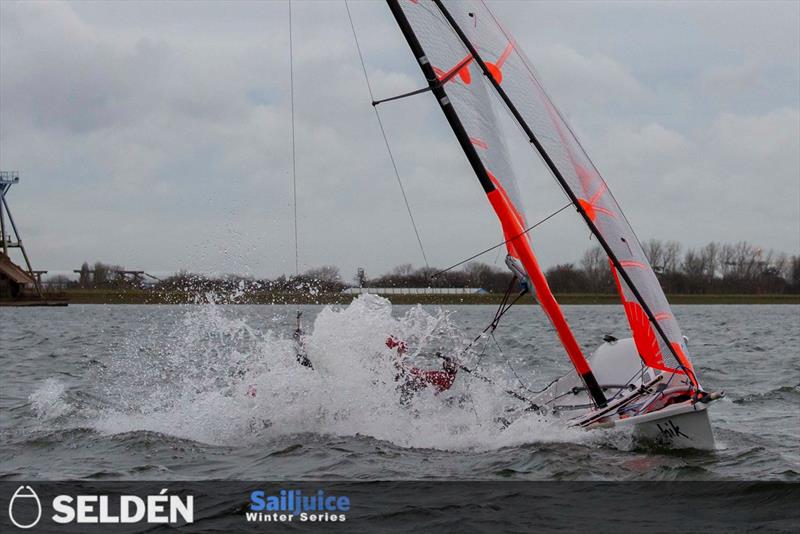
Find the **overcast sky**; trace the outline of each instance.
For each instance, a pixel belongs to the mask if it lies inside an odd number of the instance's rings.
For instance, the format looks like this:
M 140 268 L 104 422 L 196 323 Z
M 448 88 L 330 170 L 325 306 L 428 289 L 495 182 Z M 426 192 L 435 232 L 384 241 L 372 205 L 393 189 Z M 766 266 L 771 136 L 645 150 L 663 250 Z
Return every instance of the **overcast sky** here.
M 22 174 L 8 199 L 36 269 L 70 270 L 95 259 L 153 272 L 194 271 L 273 275 L 294 271 L 287 2 L 1 2 L 0 7 L 0 167 Z M 688 246 L 744 240 L 793 254 L 800 253 L 800 2 L 509 2 L 488 3 L 515 34 L 621 204 L 639 237 L 678 241 Z M 294 1 L 298 205 L 301 269 L 335 263 L 349 280 L 359 265 L 375 276 L 400 263 L 423 263 L 370 103 L 343 2 Z M 432 97 L 426 94 L 381 106 L 386 128 L 431 265 L 446 266 L 502 240 L 498 223 Z M 424 86 L 424 81 L 384 2 L 352 2 L 351 8 L 376 96 L 388 96 Z M 510 135 L 529 221 L 535 221 L 563 205 L 564 198 L 538 159 Z M 577 260 L 592 241 L 573 212 L 556 216 L 532 236 L 543 265 Z

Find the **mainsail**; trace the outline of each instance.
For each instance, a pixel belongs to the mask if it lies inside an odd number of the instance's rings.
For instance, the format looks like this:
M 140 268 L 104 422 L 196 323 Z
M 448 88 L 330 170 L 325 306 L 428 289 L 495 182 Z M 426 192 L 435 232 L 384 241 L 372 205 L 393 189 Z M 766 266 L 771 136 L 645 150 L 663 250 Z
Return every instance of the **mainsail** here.
M 509 255 L 521 263 L 530 280 L 539 302 L 555 328 L 562 344 L 596 405 L 605 406 L 606 399 L 539 266 L 526 233 L 526 222 L 521 207 L 518 190 L 500 125 L 493 106 L 492 87 L 485 82 L 481 76 L 472 77 L 474 55 L 467 51 L 455 35 L 438 7 L 430 2 L 415 1 L 402 5 L 395 1 L 390 0 L 389 5 L 425 76 L 501 223 L 506 240 Z
M 598 405 L 604 404 L 605 400 L 538 266 L 527 236 L 518 237 L 526 226 L 515 178 L 510 167 L 501 129 L 493 108 L 494 93 L 498 95 L 544 160 L 607 253 L 639 354 L 646 365 L 656 370 L 685 374 L 699 388 L 682 335 L 664 294 L 635 234 L 604 180 L 539 81 L 533 66 L 512 36 L 498 21 L 481 0 L 387 0 L 394 15 L 502 224 L 510 254 L 520 260 L 535 286 L 538 298 L 557 330 L 571 360 Z

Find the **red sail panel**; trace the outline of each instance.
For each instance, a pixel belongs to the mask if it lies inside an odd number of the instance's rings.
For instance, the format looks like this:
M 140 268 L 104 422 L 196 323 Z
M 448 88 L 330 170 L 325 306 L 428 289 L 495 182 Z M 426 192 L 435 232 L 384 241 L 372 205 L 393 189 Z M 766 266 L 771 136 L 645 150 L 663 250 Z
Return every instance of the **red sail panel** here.
M 592 227 L 605 241 L 658 323 L 666 338 L 657 333 L 655 340 L 662 355 L 674 361 L 677 368 L 682 365 L 688 369 L 688 353 L 681 332 L 658 281 L 635 234 L 604 180 L 586 153 L 575 135 L 544 89 L 533 66 L 507 29 L 502 26 L 483 2 L 476 0 L 442 0 L 443 4 L 487 66 L 490 73 L 510 99 L 534 134 L 586 214 Z M 620 287 L 626 302 L 638 301 L 623 277 Z M 433 11 L 438 6 L 426 2 L 424 9 Z M 442 30 L 443 36 L 453 37 L 452 26 L 448 31 Z M 474 85 L 477 73 L 473 72 L 472 79 Z

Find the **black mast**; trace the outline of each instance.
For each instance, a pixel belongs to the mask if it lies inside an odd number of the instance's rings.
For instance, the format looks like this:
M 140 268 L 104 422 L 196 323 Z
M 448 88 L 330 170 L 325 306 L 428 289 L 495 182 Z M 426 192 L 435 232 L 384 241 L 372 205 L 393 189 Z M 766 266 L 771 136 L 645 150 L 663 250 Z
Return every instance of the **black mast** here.
M 487 194 L 495 190 L 495 186 L 490 178 L 480 157 L 472 144 L 466 131 L 450 101 L 425 52 L 415 33 L 397 0 L 387 0 L 388 5 L 422 70 L 426 78 L 430 88 L 437 100 L 472 168 L 476 174 L 484 190 Z M 605 396 L 594 375 L 591 370 L 585 374 L 578 373 L 583 380 L 589 393 L 597 406 L 605 406 L 607 402 Z
M 496 188 L 488 175 L 482 161 L 473 146 L 466 131 L 448 97 L 413 30 L 397 0 L 387 0 L 388 5 L 407 41 L 425 76 L 428 83 L 456 137 L 480 183 L 486 193 L 492 192 Z
M 475 47 L 469 40 L 447 9 L 441 0 L 433 0 L 479 66 L 517 122 L 541 156 L 550 170 L 571 200 L 619 273 L 625 281 L 646 314 L 648 318 L 660 335 L 680 366 L 688 373 L 691 372 L 684 367 L 681 359 L 671 344 L 668 337 L 661 327 L 648 305 L 621 264 L 606 240 L 579 202 L 577 197 L 571 189 L 562 174 L 507 94 L 491 73 Z

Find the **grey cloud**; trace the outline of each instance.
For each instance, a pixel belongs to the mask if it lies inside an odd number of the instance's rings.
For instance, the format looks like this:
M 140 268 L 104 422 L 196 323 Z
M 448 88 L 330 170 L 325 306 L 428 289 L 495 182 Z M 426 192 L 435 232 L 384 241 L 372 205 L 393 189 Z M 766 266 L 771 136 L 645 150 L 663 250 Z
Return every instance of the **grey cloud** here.
M 100 259 L 161 272 L 184 268 L 274 275 L 292 270 L 287 4 L 266 2 L 196 3 L 4 3 L 0 3 L 0 165 L 22 171 L 23 179 L 10 198 L 38 266 L 72 270 L 84 260 Z M 732 4 L 721 13 L 716 4 L 492 2 L 537 65 L 552 96 L 566 112 L 642 238 L 676 239 L 692 246 L 710 240 L 747 240 L 797 253 L 798 237 L 798 34 L 796 5 Z M 371 275 L 421 258 L 375 119 L 342 3 L 296 2 L 295 6 L 297 151 L 301 254 L 303 266 L 337 263 L 346 275 L 363 265 Z M 382 106 L 382 117 L 431 261 L 445 266 L 499 240 L 501 232 L 430 94 Z M 376 96 L 388 96 L 424 86 L 424 81 L 383 3 L 350 3 Z M 508 131 L 531 221 L 560 207 L 564 197 L 514 127 Z M 533 237 L 544 265 L 575 260 L 590 242 L 579 222 L 565 214 Z

